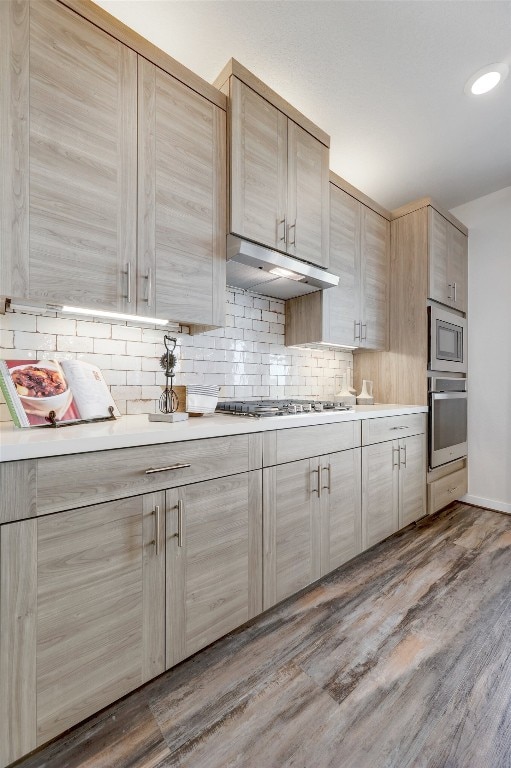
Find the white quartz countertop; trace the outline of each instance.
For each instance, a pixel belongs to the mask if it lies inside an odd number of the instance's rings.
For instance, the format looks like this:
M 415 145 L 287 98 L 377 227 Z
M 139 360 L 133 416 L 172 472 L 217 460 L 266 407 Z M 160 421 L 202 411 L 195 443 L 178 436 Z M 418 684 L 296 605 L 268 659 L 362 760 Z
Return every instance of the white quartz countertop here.
M 255 418 L 218 414 L 212 416 L 192 417 L 183 422 L 172 423 L 149 422 L 147 415 L 124 416 L 113 422 L 102 422 L 55 428 L 16 429 L 11 423 L 0 426 L 0 462 L 28 459 L 155 444 L 250 433 L 272 430 L 365 419 L 427 412 L 427 406 L 405 406 L 393 404 L 377 404 L 370 406 L 354 406 L 354 411 L 328 412 L 260 418 Z

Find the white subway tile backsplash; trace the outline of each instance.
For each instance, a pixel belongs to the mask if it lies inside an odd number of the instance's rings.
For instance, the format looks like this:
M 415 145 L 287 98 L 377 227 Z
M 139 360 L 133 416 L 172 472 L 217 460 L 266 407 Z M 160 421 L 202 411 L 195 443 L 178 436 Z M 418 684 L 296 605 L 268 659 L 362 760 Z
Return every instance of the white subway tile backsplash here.
M 91 353 L 94 351 L 93 344 L 93 339 L 86 337 L 57 335 L 57 351 L 70 352 Z
M 255 309 L 268 310 L 270 305 L 269 299 L 263 298 L 254 297 L 253 305 Z
M 93 338 L 94 353 L 99 354 L 122 355 L 126 355 L 126 346 L 127 342 L 121 340 L 117 340 L 98 338 Z
M 76 320 L 72 319 L 42 316 L 38 316 L 36 320 L 37 333 L 56 334 L 71 336 L 76 336 Z
M 42 333 L 18 331 L 14 330 L 14 345 L 16 349 L 21 348 L 28 350 L 35 350 L 56 349 L 56 336 Z
M 102 322 L 76 321 L 77 335 L 92 338 L 108 338 L 112 337 L 114 329 L 122 328 L 124 326 L 117 326 Z M 135 329 L 139 331 L 141 329 Z
M 229 288 L 227 295 L 225 328 L 191 336 L 188 328 L 182 328 L 180 333 L 170 332 L 177 340 L 176 384 L 210 383 L 220 386 L 220 398 L 251 398 L 316 397 L 324 399 L 333 396 L 337 382 L 335 377 L 352 367 L 353 354 L 336 350 L 291 348 L 285 346 L 285 302 Z M 119 323 L 111 324 L 99 321 L 10 313 L 0 317 L 0 357 L 25 359 L 68 358 L 75 357 L 92 363 L 101 368 L 121 413 L 133 414 L 155 412 L 165 378 L 159 360 L 164 352 L 163 338 L 166 330 L 158 328 L 142 328 Z M 5 405 L 0 404 L 0 420 L 10 420 Z
M 0 348 L 8 348 L 13 349 L 14 345 L 14 332 L 10 330 L 0 329 Z
M 30 332 L 35 332 L 37 328 L 37 317 L 39 316 L 20 313 L 7 313 L 1 317 L 1 325 L 2 329 L 9 330 L 25 331 Z
M 112 339 L 124 340 L 137 342 L 141 341 L 142 337 L 142 329 L 134 326 L 129 326 L 113 325 L 111 335 Z
M 156 353 L 156 346 L 154 343 L 144 342 L 140 342 L 126 341 L 126 353 L 131 356 L 148 357 L 154 357 Z

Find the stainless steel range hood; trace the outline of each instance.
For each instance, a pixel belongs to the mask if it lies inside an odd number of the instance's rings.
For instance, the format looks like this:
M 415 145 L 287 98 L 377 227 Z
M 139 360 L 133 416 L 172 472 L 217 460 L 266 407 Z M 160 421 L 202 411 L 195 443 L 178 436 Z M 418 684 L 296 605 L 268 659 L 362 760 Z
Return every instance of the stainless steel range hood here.
M 338 285 L 339 277 L 324 270 L 281 253 L 245 240 L 233 235 L 227 235 L 227 285 L 253 291 L 264 295 L 285 300 Z

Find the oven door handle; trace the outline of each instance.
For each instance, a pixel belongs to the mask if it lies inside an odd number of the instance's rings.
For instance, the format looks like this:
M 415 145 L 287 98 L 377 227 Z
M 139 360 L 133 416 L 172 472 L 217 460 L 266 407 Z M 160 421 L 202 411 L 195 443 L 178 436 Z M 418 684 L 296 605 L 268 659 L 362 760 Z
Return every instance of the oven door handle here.
M 450 392 L 434 392 L 430 393 L 432 400 L 461 399 L 467 399 L 467 391 L 452 391 Z

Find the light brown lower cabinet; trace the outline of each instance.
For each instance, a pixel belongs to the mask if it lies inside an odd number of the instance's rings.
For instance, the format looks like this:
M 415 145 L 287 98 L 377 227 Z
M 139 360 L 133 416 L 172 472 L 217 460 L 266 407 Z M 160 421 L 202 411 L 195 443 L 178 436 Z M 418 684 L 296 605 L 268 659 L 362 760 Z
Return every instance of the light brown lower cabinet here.
M 0 764 L 1 768 L 112 702 L 262 611 L 261 539 L 261 470 L 184 486 L 174 490 L 151 493 L 3 525 L 0 531 Z
M 338 567 L 361 551 L 360 526 L 360 448 L 269 467 L 263 470 L 263 604 L 266 609 L 298 591 L 328 572 Z
M 168 668 L 204 647 L 262 611 L 261 540 L 262 513 L 261 500 L 261 470 L 185 486 L 167 492 L 167 522 L 166 545 L 167 571 L 167 605 L 166 662 Z
M 412 436 L 362 447 L 362 549 L 369 548 L 401 528 L 418 519 L 426 514 L 426 438 L 424 434 Z

